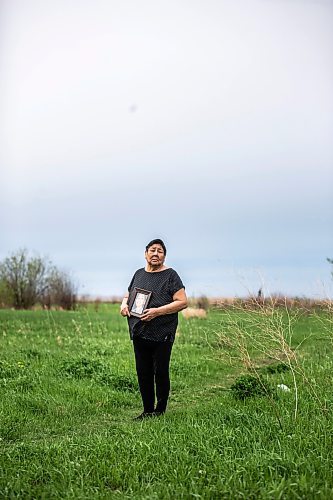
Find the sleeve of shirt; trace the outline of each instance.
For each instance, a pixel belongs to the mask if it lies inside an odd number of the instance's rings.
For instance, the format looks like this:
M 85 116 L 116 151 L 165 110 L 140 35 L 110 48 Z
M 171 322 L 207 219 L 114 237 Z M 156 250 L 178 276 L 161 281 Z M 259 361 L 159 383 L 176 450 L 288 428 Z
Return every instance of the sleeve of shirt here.
M 128 287 L 128 292 L 132 292 L 131 291 L 133 287 L 133 285 L 136 273 L 133 275 L 133 276 L 131 281 Z
M 183 288 L 185 289 L 185 287 L 181 279 L 175 270 L 171 275 L 170 278 L 169 287 L 170 285 L 170 291 L 173 296 L 177 291 L 178 291 Z

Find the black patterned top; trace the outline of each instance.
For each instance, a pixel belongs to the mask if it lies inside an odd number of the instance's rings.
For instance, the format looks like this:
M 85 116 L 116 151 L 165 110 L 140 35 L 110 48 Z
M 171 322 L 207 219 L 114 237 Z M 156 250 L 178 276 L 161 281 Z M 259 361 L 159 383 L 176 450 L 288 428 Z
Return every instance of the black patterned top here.
M 129 294 L 129 302 L 131 301 L 135 286 L 152 292 L 147 308 L 151 308 L 158 307 L 172 303 L 174 294 L 181 289 L 185 288 L 179 276 L 175 270 L 170 268 L 157 272 L 147 272 L 143 267 L 135 272 L 128 288 Z M 140 318 L 133 316 L 128 317 L 129 330 L 131 339 L 139 337 L 147 340 L 158 341 L 166 341 L 173 342 L 178 324 L 178 313 L 172 313 L 159 316 L 149 321 L 141 321 Z

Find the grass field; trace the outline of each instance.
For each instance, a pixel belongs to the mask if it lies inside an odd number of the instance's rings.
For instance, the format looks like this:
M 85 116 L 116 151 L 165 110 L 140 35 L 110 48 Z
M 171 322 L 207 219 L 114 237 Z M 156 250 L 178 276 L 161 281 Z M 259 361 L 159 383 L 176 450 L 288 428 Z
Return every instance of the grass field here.
M 199 498 L 208 499 L 289 499 L 333 498 L 333 430 L 332 415 L 333 393 L 333 347 L 329 320 L 325 312 L 298 315 L 290 330 L 286 316 L 286 339 L 297 352 L 298 370 L 268 370 L 272 359 L 255 347 L 249 353 L 262 377 L 273 388 L 282 383 L 291 388 L 290 392 L 273 392 L 271 397 L 262 396 L 236 400 L 230 388 L 235 379 L 246 371 L 240 359 L 227 363 L 236 346 L 221 343 L 220 331 L 233 338 L 233 324 L 246 326 L 249 315 L 257 319 L 252 339 L 258 339 L 262 317 L 255 312 L 211 310 L 206 319 L 180 319 L 179 331 L 173 351 L 171 367 L 172 391 L 168 412 L 164 417 L 134 423 L 131 418 L 141 412 L 141 401 L 137 386 L 132 349 L 125 320 L 118 313 L 118 306 L 102 305 L 97 313 L 92 307 L 75 311 L 0 311 L 1 358 L 0 363 L 0 435 L 1 457 L 0 498 L 44 499 L 55 498 L 95 499 L 110 498 L 163 499 Z

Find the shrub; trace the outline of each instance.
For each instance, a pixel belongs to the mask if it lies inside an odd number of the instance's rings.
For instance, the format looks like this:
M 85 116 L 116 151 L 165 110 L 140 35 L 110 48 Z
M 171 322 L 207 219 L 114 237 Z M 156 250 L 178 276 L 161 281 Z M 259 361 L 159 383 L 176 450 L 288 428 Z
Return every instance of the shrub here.
M 287 364 L 283 363 L 279 363 L 275 364 L 269 365 L 264 369 L 265 372 L 269 374 L 282 373 L 290 370 L 290 368 Z
M 231 387 L 232 395 L 237 399 L 243 400 L 249 397 L 272 395 L 272 389 L 268 383 L 263 378 L 259 376 L 247 375 L 239 376 Z
M 70 276 L 66 273 L 57 269 L 48 259 L 37 256 L 31 256 L 26 249 L 21 249 L 0 262 L 0 304 L 7 306 L 11 306 L 17 309 L 27 309 L 32 307 L 36 304 L 41 304 L 49 307 L 54 304 L 60 305 L 63 309 L 74 309 L 76 302 L 76 288 Z
M 74 284 L 72 279 L 66 272 L 58 270 L 54 266 L 48 278 L 48 287 L 47 292 L 43 301 L 45 305 L 50 305 L 55 304 L 61 307 L 66 310 L 75 310 L 77 302 L 77 297 Z

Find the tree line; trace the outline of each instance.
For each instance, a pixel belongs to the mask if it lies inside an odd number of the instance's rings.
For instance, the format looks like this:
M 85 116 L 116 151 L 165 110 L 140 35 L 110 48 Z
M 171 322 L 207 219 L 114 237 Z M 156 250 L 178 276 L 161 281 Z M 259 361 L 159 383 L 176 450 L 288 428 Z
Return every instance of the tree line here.
M 27 249 L 21 249 L 0 261 L 0 307 L 13 307 L 17 309 L 28 309 L 37 304 L 49 308 L 54 305 L 61 307 L 67 310 L 72 310 L 76 308 L 77 302 L 77 286 L 69 273 L 59 269 L 49 260 L 45 257 L 30 255 Z M 333 259 L 327 257 L 327 261 L 333 266 Z
M 37 304 L 47 308 L 56 305 L 68 310 L 75 309 L 77 302 L 77 288 L 71 276 L 66 272 L 59 269 L 47 258 L 36 255 L 30 255 L 27 249 L 21 249 L 0 261 L 0 304 L 3 307 L 13 307 L 17 309 L 28 309 Z

